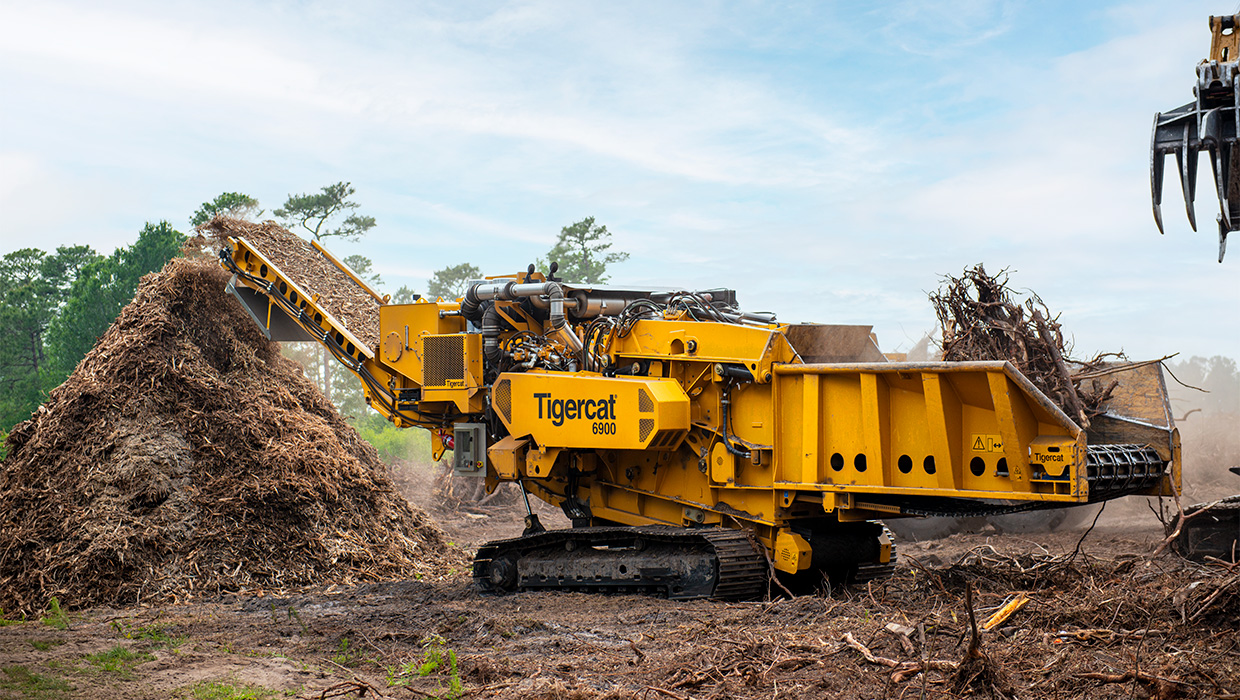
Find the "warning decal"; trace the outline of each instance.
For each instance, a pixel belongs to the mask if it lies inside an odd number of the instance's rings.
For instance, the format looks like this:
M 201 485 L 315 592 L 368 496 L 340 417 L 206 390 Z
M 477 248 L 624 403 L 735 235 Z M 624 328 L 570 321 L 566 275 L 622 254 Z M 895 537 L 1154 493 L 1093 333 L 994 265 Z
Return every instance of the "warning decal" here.
M 972 434 L 971 439 L 971 450 L 975 452 L 1002 452 L 1003 448 L 1001 436 L 994 434 Z

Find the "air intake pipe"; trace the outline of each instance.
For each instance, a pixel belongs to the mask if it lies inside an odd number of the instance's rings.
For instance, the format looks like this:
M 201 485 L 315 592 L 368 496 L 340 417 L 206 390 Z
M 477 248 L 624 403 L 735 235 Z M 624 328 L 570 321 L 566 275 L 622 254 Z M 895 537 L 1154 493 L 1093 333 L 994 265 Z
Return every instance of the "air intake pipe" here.
M 546 306 L 549 310 L 549 321 L 552 329 L 575 351 L 581 350 L 580 339 L 570 330 L 566 330 L 565 301 L 563 289 L 560 284 L 554 282 L 519 284 L 514 280 L 494 280 L 472 284 L 466 291 L 461 307 L 462 316 L 475 321 L 481 320 L 485 356 L 492 361 L 498 360 L 500 351 L 498 344 L 501 322 L 498 310 L 493 306 L 481 313 L 482 303 L 486 301 L 511 301 L 523 298 L 529 298 L 539 301 L 546 296 Z

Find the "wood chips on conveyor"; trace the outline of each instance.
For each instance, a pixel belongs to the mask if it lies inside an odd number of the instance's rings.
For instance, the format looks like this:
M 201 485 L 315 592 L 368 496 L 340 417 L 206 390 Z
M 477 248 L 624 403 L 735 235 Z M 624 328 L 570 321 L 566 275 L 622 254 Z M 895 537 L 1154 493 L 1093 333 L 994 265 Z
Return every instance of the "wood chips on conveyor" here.
M 360 286 L 312 247 L 310 243 L 272 221 L 257 223 L 225 217 L 218 217 L 198 228 L 199 232 L 221 244 L 229 237 L 242 237 L 312 298 L 315 293 L 319 295 L 318 304 L 339 321 L 366 347 L 374 351 L 379 341 L 379 303 Z

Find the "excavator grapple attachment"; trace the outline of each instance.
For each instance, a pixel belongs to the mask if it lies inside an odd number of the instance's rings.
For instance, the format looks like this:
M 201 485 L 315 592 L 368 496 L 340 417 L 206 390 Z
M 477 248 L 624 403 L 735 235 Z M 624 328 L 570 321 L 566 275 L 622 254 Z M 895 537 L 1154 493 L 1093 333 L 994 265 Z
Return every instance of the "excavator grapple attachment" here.
M 1190 226 L 1197 231 L 1195 211 L 1195 190 L 1199 152 L 1208 152 L 1221 213 L 1217 217 L 1219 236 L 1219 262 L 1223 260 L 1228 232 L 1240 228 L 1240 151 L 1237 147 L 1240 130 L 1240 82 L 1236 80 L 1240 67 L 1240 35 L 1236 34 L 1239 15 L 1209 18 L 1213 36 L 1210 57 L 1197 65 L 1196 100 L 1171 111 L 1155 115 L 1151 139 L 1151 190 L 1154 216 L 1160 232 L 1164 232 L 1161 205 L 1166 156 L 1174 153 Z

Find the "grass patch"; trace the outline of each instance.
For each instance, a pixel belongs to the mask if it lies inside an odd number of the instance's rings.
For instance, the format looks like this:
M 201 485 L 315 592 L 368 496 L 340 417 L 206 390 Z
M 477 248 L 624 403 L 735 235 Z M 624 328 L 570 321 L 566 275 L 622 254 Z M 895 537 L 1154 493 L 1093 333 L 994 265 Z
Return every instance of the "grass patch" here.
M 40 700 L 54 700 L 65 697 L 68 692 L 74 690 L 73 686 L 63 680 L 52 678 L 35 673 L 23 666 L 10 666 L 3 668 L 3 675 L 0 675 L 0 690 L 11 690 L 20 693 L 22 697 Z
M 41 651 L 47 651 L 57 646 L 67 643 L 67 640 L 59 639 L 46 639 L 42 640 L 29 640 L 29 642 L 34 649 Z
M 170 649 L 177 647 L 187 641 L 188 637 L 183 635 L 171 635 L 166 628 L 162 626 L 150 625 L 139 629 L 135 635 L 131 637 L 136 640 L 147 642 L 149 646 Z
M 445 640 L 438 636 L 433 636 L 424 642 L 421 658 L 401 665 L 386 668 L 388 687 L 408 686 L 413 679 L 434 676 L 440 692 L 435 696 L 444 700 L 456 700 L 462 696 L 464 690 L 459 671 L 456 652 L 447 647 Z
M 66 613 L 62 610 L 58 598 L 54 597 L 50 599 L 47 616 L 42 618 L 41 622 L 46 625 L 57 629 L 64 630 L 69 628 L 69 621 Z
M 265 700 L 276 696 L 275 692 L 260 686 L 244 685 L 211 681 L 203 681 L 194 685 L 191 689 L 191 697 L 195 700 Z
M 26 621 L 23 613 L 21 620 L 14 619 L 10 619 L 6 617 L 2 608 L 0 608 L 0 627 L 12 625 L 21 624 Z
M 153 624 L 138 627 L 134 627 L 122 621 L 113 621 L 111 624 L 113 628 L 121 637 L 143 643 L 147 649 L 158 648 L 173 650 L 187 641 L 189 636 L 171 634 L 168 630 L 169 625 Z
M 350 644 L 347 637 L 341 639 L 338 649 L 338 653 L 332 657 L 332 661 L 343 666 L 352 666 L 360 661 L 358 653 L 350 648 Z
M 135 652 L 123 646 L 119 645 L 107 651 L 85 656 L 84 660 L 89 664 L 105 672 L 117 673 L 123 677 L 128 677 L 133 667 L 140 663 L 154 659 L 154 655 L 144 652 Z

